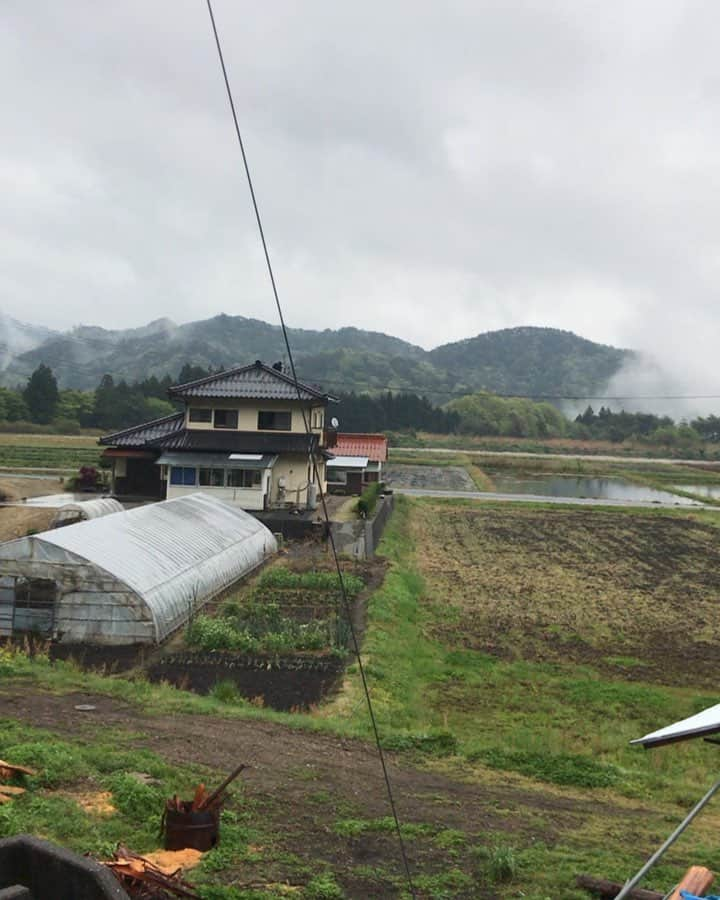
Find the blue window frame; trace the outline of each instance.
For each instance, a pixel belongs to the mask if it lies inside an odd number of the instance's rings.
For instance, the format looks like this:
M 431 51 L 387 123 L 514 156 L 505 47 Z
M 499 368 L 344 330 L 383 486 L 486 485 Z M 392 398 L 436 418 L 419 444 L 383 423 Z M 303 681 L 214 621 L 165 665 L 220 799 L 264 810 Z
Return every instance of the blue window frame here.
M 194 486 L 196 485 L 196 469 L 193 467 L 185 467 L 173 466 L 171 469 L 171 474 L 170 481 L 171 485 Z

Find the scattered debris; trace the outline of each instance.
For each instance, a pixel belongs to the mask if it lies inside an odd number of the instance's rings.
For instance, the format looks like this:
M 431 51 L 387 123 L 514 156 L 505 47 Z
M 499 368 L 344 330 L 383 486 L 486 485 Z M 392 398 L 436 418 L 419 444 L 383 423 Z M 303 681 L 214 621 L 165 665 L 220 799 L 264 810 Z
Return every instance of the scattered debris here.
M 10 802 L 13 798 L 21 795 L 25 793 L 25 788 L 11 785 L 5 784 L 3 782 L 21 775 L 35 775 L 36 771 L 30 768 L 16 765 L 0 760 L 0 805 Z
M 25 793 L 25 788 L 10 786 L 0 784 L 0 804 L 6 803 L 13 799 L 13 797 L 18 796 Z
M 152 863 L 167 874 L 175 873 L 181 869 L 185 872 L 197 866 L 203 858 L 203 852 L 193 848 L 186 848 L 186 849 L 174 851 L 164 850 L 158 850 L 145 854 L 144 858 Z
M 0 760 L 0 779 L 6 779 L 18 776 L 19 775 L 35 775 L 37 774 L 36 770 L 24 766 L 16 765 Z
M 613 900 L 619 894 L 623 887 L 623 884 L 614 882 L 604 879 L 582 874 L 577 876 L 576 881 L 578 886 L 597 896 L 606 900 Z M 628 900 L 664 900 L 665 894 L 654 891 L 636 888 L 629 895 Z
M 693 894 L 702 895 L 711 887 L 714 877 L 712 871 L 700 866 L 692 866 L 685 874 L 675 889 L 668 894 L 640 888 L 634 888 L 627 896 L 629 900 L 663 900 L 667 897 L 671 900 L 680 900 L 681 896 L 680 891 L 684 890 Z M 583 874 L 576 877 L 576 885 L 605 900 L 612 900 L 624 889 L 622 884 Z
M 129 896 L 135 900 L 163 900 L 175 897 L 190 900 L 201 900 L 192 885 L 181 878 L 182 866 L 172 872 L 168 872 L 147 858 L 133 853 L 121 843 L 113 854 L 113 860 L 103 862 L 116 876 Z

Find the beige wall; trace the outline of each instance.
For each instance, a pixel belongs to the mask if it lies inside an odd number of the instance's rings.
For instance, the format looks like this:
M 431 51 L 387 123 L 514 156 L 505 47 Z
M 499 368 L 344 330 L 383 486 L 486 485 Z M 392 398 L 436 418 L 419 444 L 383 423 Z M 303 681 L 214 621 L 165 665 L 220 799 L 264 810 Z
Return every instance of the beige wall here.
M 298 488 L 301 488 L 299 495 L 299 505 L 304 505 L 307 500 L 307 482 L 315 480 L 310 459 L 305 455 L 284 455 L 279 457 L 272 469 L 272 484 L 270 498 L 272 504 L 280 502 L 280 478 L 284 479 L 285 487 L 284 502 L 295 504 L 298 500 Z M 318 460 L 317 465 L 318 474 L 323 492 L 327 489 L 326 481 L 325 464 L 324 460 Z
M 313 432 L 320 433 L 324 426 L 324 406 L 320 405 L 301 404 L 297 401 L 243 401 L 217 400 L 202 398 L 198 398 L 188 402 L 185 418 L 186 427 L 196 430 L 214 430 L 213 423 L 198 423 L 189 421 L 189 407 L 238 410 L 238 431 L 257 431 L 258 415 L 259 410 L 270 411 L 288 411 L 292 412 L 291 431 L 295 433 L 304 433 L 306 429 L 302 413 L 304 406 L 306 418 Z M 313 426 L 313 412 L 320 413 L 319 425 Z M 286 433 L 284 432 L 263 432 L 267 433 Z

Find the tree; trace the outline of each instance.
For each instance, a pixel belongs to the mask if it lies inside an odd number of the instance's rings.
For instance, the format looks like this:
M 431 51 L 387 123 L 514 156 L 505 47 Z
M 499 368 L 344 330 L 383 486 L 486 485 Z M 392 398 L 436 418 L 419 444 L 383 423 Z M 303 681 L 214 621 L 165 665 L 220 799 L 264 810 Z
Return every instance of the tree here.
M 41 363 L 30 377 L 23 393 L 32 421 L 41 424 L 47 424 L 55 417 L 59 399 L 59 394 L 57 382 L 50 368 Z

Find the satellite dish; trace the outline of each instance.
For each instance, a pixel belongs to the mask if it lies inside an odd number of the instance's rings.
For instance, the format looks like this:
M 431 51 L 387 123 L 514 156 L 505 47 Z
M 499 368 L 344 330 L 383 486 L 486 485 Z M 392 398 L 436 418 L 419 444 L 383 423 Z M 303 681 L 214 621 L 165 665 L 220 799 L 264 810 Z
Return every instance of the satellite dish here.
M 331 420 L 331 424 L 332 428 L 337 429 L 339 426 L 339 422 L 337 418 L 333 417 Z

